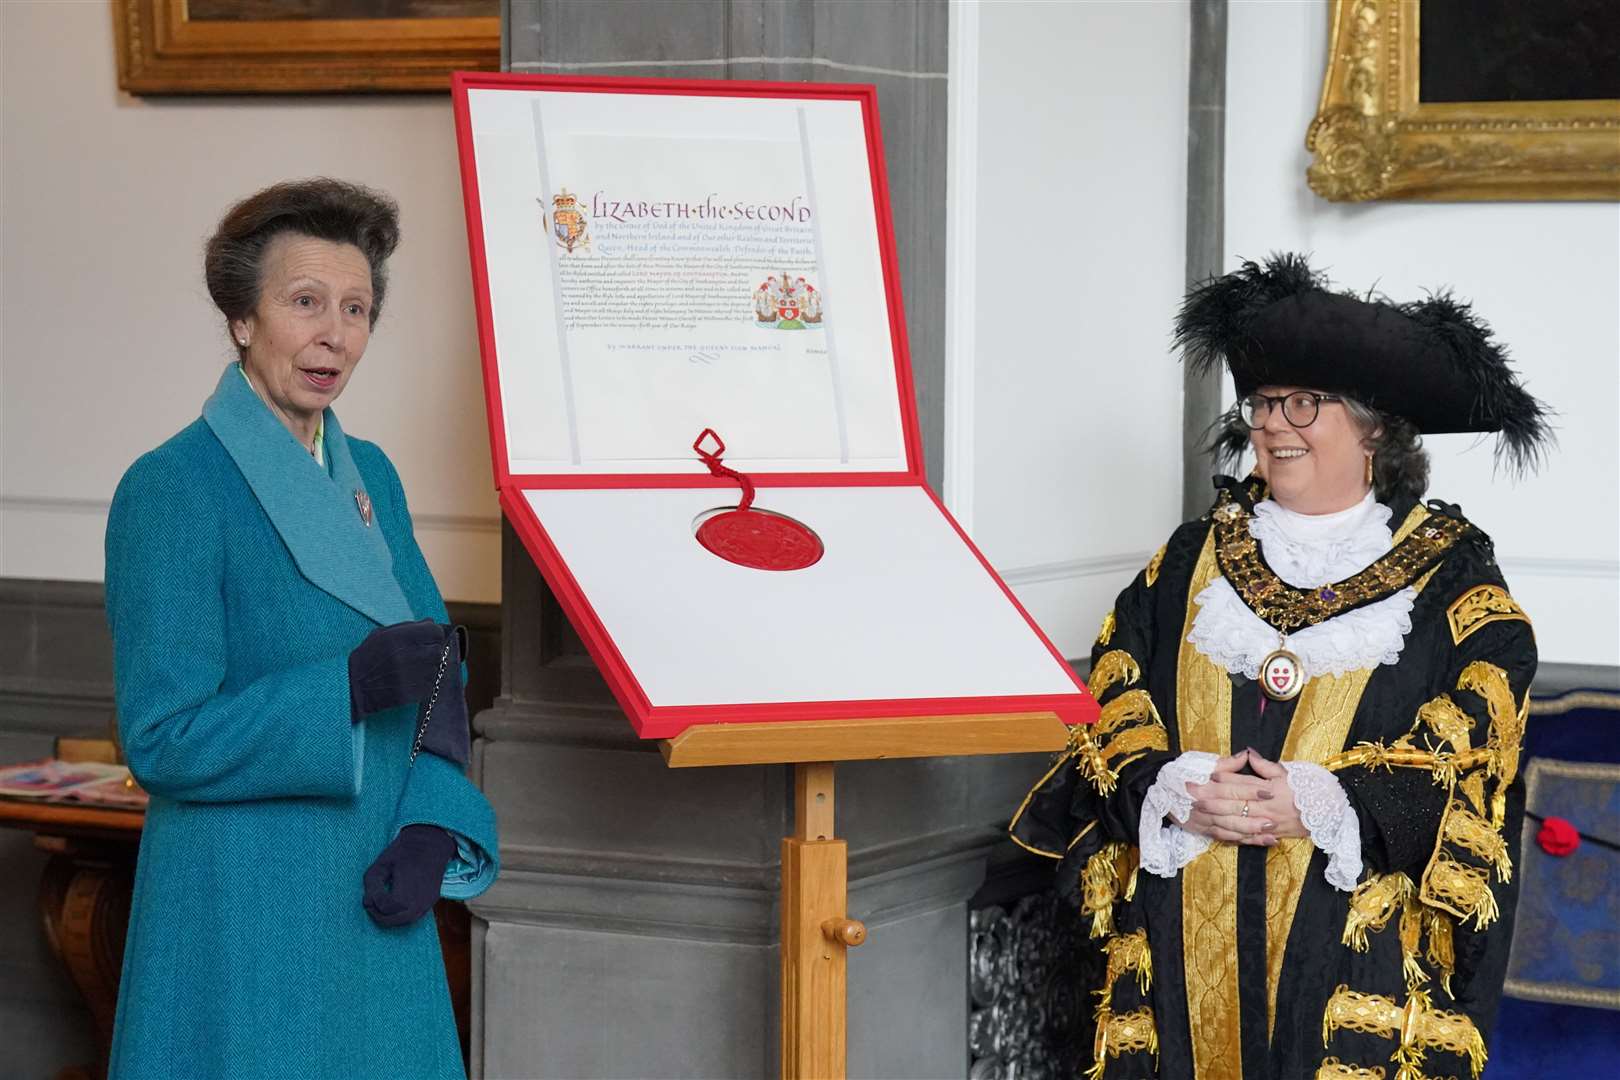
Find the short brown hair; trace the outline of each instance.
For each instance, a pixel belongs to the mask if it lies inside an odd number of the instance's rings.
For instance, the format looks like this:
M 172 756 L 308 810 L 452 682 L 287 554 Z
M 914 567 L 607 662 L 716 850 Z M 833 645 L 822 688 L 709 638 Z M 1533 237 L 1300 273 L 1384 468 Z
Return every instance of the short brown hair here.
M 368 258 L 373 296 L 369 324 L 374 327 L 381 311 L 387 282 L 386 261 L 398 245 L 400 234 L 397 203 L 385 194 L 357 184 L 323 177 L 278 183 L 234 204 L 221 220 L 205 249 L 205 279 L 211 298 L 228 322 L 245 317 L 256 309 L 260 295 L 265 250 L 278 235 L 288 233 L 356 246 Z

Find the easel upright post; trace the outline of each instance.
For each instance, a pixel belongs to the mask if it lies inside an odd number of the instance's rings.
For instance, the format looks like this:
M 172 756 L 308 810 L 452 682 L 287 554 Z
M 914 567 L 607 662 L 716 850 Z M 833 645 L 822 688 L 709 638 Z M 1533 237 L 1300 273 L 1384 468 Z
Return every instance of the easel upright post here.
M 843 1080 L 846 1074 L 847 949 L 865 940 L 865 926 L 847 917 L 847 845 L 834 837 L 834 766 L 828 762 L 795 765 L 795 831 L 782 844 L 782 931 L 781 935 L 782 1023 L 781 1075 L 786 1080 Z

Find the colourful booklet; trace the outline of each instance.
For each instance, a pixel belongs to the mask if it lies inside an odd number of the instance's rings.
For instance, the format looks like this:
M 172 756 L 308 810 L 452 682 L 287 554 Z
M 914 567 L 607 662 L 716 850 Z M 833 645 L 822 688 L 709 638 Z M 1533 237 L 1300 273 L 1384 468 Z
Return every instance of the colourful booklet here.
M 134 781 L 127 766 L 92 762 L 71 762 L 54 759 L 45 759 L 0 767 L 0 797 L 56 802 L 77 802 L 137 809 L 146 807 L 148 796 Z

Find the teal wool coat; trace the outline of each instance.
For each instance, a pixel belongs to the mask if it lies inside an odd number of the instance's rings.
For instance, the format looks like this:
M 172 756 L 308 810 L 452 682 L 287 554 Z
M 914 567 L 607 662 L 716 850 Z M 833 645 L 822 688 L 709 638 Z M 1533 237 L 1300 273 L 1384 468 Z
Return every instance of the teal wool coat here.
M 498 866 L 494 816 L 482 794 L 454 765 L 426 753 L 409 765 L 416 710 L 402 707 L 351 724 L 346 657 L 376 626 L 425 617 L 446 622 L 445 606 L 416 543 L 398 475 L 375 444 L 347 438 L 329 409 L 324 420 L 329 473 L 273 417 L 232 364 L 199 419 L 128 469 L 113 500 L 107 532 L 107 609 L 113 635 L 119 728 L 131 770 L 151 796 L 138 863 L 111 1061 L 113 1079 L 459 1077 L 464 1075 L 434 920 L 385 930 L 362 909 L 362 874 L 405 824 L 433 822 L 451 831 L 458 844 L 441 893 L 456 900 L 477 896 L 493 881 Z M 374 523 L 363 523 L 354 491 L 369 495 Z

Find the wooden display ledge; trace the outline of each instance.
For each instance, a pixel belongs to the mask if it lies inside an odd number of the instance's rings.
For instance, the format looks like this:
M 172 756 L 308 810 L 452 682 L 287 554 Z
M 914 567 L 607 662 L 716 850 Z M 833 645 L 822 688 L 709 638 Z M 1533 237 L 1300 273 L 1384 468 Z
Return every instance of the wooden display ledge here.
M 695 725 L 674 738 L 660 741 L 660 750 L 668 767 L 798 763 L 1056 751 L 1066 746 L 1068 728 L 1053 712 L 1000 714 Z

